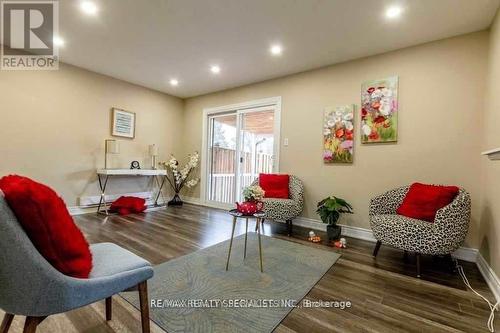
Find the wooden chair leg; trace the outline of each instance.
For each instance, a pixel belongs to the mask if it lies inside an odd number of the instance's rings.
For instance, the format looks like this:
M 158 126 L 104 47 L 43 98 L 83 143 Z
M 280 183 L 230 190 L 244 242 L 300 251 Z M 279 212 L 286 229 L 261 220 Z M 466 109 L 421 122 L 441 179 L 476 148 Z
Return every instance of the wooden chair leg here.
M 6 313 L 0 326 L 0 333 L 6 333 L 8 332 L 14 318 L 14 315 L 12 314 Z
M 420 278 L 421 276 L 421 255 L 420 253 L 416 253 L 416 259 L 417 273 L 417 277 Z
M 23 333 L 35 333 L 38 326 L 46 317 L 26 317 Z
M 105 301 L 106 315 L 106 321 L 108 321 L 112 320 L 112 297 L 107 297 Z
M 377 241 L 377 242 L 374 249 L 373 253 L 373 257 L 376 257 L 380 248 L 382 243 L 380 242 L 382 241 Z
M 150 333 L 150 329 L 149 308 L 148 294 L 147 287 L 147 281 L 144 281 L 138 285 L 140 304 L 141 313 L 142 333 Z

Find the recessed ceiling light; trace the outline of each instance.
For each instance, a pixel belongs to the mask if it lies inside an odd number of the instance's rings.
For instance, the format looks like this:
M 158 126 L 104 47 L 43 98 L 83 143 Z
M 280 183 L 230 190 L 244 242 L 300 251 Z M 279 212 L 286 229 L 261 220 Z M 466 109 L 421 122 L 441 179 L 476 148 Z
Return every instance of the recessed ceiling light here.
M 386 10 L 385 15 L 388 19 L 394 19 L 400 17 L 401 13 L 402 15 L 403 9 L 399 6 L 391 6 Z
M 61 37 L 55 36 L 53 38 L 53 44 L 56 46 L 60 47 L 64 46 L 65 42 Z
M 82 1 L 80 5 L 81 10 L 86 14 L 90 15 L 94 15 L 97 13 L 98 9 L 95 3 L 94 3 L 90 1 Z
M 281 55 L 283 50 L 282 51 L 282 46 L 277 44 L 276 45 L 272 45 L 270 49 L 271 54 L 277 56 L 277 55 Z
M 212 73 L 216 74 L 220 73 L 220 69 L 221 70 L 219 66 L 217 65 L 212 65 L 210 69 Z
M 170 81 L 170 85 L 175 86 L 177 86 L 179 83 L 177 79 L 171 79 Z

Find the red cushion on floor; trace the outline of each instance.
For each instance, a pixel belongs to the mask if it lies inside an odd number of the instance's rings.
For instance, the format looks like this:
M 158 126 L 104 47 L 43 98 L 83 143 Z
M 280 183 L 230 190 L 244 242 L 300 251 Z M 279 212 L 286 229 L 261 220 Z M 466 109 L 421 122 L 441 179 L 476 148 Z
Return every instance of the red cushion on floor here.
M 455 186 L 442 186 L 430 185 L 418 183 L 415 183 L 411 185 L 409 190 L 401 205 L 397 210 L 398 214 L 405 216 L 430 222 L 433 222 L 437 211 L 451 203 L 459 192 L 459 188 Z
M 131 209 L 129 208 L 117 208 L 116 211 L 118 214 L 124 216 L 124 215 L 128 215 L 132 213 L 133 213 Z
M 265 198 L 276 198 L 289 199 L 289 175 L 283 174 L 284 175 L 278 174 L 259 174 L 259 184 L 261 188 L 265 191 Z
M 145 199 L 136 197 L 126 196 L 122 196 L 114 201 L 111 205 L 110 210 L 113 212 L 117 212 L 121 215 L 127 215 L 131 213 L 138 213 L 142 212 L 147 208 L 145 204 Z
M 88 278 L 92 265 L 92 256 L 87 241 L 71 217 L 63 200 L 50 188 L 25 177 L 12 175 L 0 178 L 0 188 L 3 192 L 6 200 L 33 244 L 44 258 L 55 268 L 66 275 L 78 278 Z

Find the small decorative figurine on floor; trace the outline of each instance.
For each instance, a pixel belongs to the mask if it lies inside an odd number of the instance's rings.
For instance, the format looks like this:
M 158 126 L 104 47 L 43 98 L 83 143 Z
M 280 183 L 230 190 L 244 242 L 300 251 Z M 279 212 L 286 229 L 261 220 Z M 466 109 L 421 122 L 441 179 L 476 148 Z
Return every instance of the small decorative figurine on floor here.
M 345 238 L 340 238 L 340 240 L 335 242 L 334 241 L 334 246 L 338 248 L 345 248 L 347 247 L 347 243 Z
M 321 242 L 321 238 L 314 233 L 314 231 L 310 231 L 309 234 L 309 236 L 308 240 L 314 243 L 318 243 Z

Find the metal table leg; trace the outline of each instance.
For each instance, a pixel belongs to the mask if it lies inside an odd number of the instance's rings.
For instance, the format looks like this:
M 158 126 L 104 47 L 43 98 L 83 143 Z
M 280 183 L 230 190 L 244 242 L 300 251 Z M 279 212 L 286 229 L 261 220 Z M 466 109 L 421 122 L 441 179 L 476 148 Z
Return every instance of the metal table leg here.
M 158 176 L 154 176 L 155 179 L 158 187 L 158 192 L 155 199 L 154 204 L 154 206 L 158 206 L 158 200 L 160 196 L 161 195 L 163 202 L 164 203 L 165 203 L 165 199 L 163 194 L 162 189 L 164 185 L 165 181 L 165 177 L 164 176 L 160 177 L 162 178 L 161 184 L 160 182 L 157 177 Z
M 235 215 L 233 218 L 232 234 L 231 235 L 230 245 L 229 248 L 227 261 L 226 266 L 226 272 L 228 269 L 230 258 L 232 246 L 234 234 L 237 218 Z
M 247 247 L 247 243 L 248 227 L 248 218 L 246 218 L 246 224 L 245 235 L 244 252 L 244 260 L 246 257 Z
M 261 218 L 261 221 L 262 229 L 264 224 L 265 219 L 263 218 Z M 255 232 L 257 232 L 258 227 L 256 224 L 255 228 Z
M 260 220 L 261 219 L 257 218 L 258 234 L 259 247 L 260 263 L 260 267 L 262 274 L 263 272 L 263 259 L 262 254 L 261 237 L 261 231 Z
M 101 213 L 101 206 L 104 205 L 105 215 L 109 215 L 105 196 L 105 192 L 108 181 L 109 176 L 107 174 L 104 179 L 104 184 L 101 178 L 101 175 L 98 174 L 98 180 L 101 193 L 101 195 L 99 203 L 97 210 L 97 213 Z

